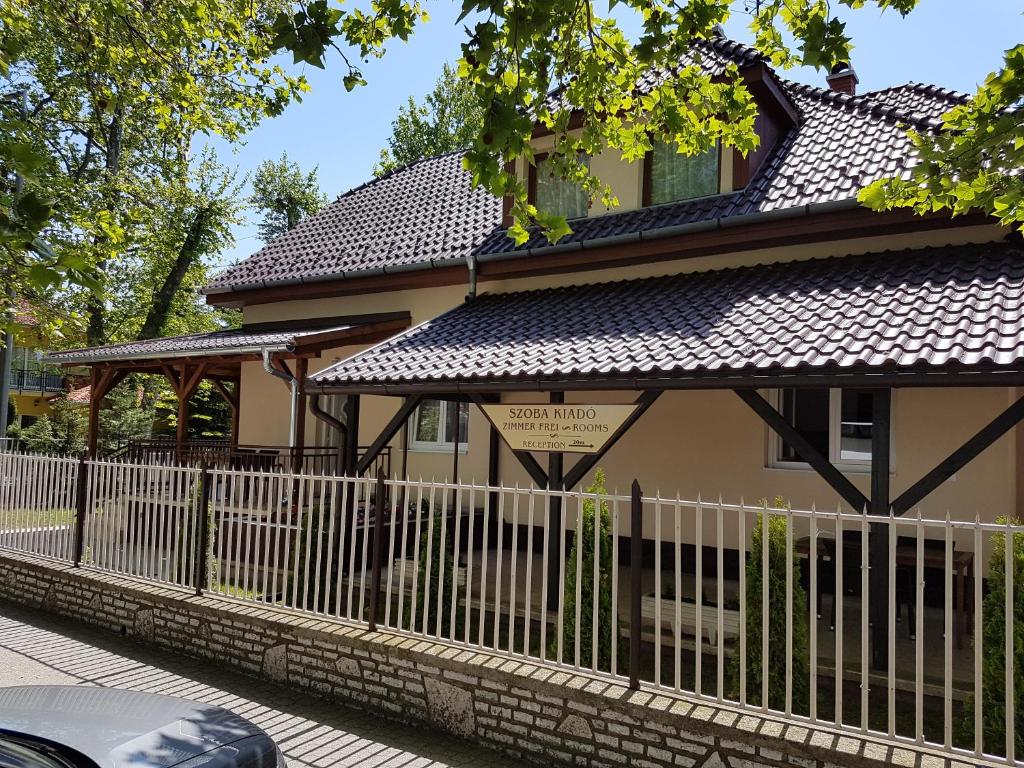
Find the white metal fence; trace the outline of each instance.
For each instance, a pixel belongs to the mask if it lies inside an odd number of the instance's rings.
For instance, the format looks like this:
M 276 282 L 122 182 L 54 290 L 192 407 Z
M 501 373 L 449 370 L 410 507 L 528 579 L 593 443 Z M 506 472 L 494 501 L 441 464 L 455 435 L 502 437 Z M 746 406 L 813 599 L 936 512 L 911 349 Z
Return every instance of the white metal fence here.
M 1021 765 L 1024 681 L 1024 526 L 1008 523 L 903 517 L 874 517 L 837 510 L 794 510 L 781 500 L 753 505 L 649 497 L 635 494 L 569 492 L 376 478 L 353 478 L 143 465 L 6 454 L 0 457 L 0 547 L 284 608 L 303 611 L 679 692 L 695 697 L 883 737 L 895 744 L 928 744 L 980 764 Z

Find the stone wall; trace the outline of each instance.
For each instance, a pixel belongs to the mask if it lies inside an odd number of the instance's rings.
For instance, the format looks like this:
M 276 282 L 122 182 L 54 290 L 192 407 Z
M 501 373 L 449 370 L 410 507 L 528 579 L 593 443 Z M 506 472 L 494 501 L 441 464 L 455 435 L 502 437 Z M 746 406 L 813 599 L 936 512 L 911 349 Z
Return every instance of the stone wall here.
M 426 723 L 530 762 L 582 766 L 691 767 L 724 768 L 871 766 L 891 764 L 927 768 L 950 765 L 942 756 L 802 726 L 648 690 L 632 691 L 616 682 L 519 660 L 353 626 L 334 621 L 212 597 L 196 597 L 184 590 L 153 585 L 26 557 L 0 554 L 0 598 L 68 616 L 157 646 L 204 657 L 359 708 L 376 711 L 401 722 Z

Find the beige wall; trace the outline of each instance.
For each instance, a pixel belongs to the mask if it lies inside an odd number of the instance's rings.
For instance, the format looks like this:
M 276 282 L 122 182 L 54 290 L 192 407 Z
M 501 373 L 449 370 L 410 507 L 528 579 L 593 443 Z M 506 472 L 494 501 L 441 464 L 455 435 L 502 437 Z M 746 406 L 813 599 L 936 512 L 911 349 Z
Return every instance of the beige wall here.
M 813 471 L 766 468 L 766 428 L 733 393 L 726 391 L 667 392 L 602 462 L 610 486 L 625 492 L 634 477 L 640 478 L 646 492 L 694 497 L 756 500 L 781 495 L 797 506 L 834 507 L 837 497 Z M 914 482 L 1007 405 L 1014 394 L 1010 389 L 899 389 L 894 398 L 894 496 Z M 480 291 L 499 292 L 678 273 L 751 264 L 906 248 L 991 240 L 1002 235 L 995 227 L 970 228 L 772 249 L 587 272 L 481 282 Z M 924 502 L 925 515 L 972 519 L 976 513 L 986 520 L 1016 512 L 1024 502 L 1024 489 L 1018 493 L 1017 476 L 1024 467 L 1024 454 L 1018 460 L 1017 440 L 1024 446 L 1024 431 L 1009 434 Z M 410 311 L 414 325 L 424 322 L 464 302 L 466 285 L 452 286 L 250 306 L 245 309 L 245 321 L 255 322 L 403 310 Z M 241 442 L 263 444 L 288 444 L 289 399 L 285 385 L 264 372 L 260 363 L 246 363 L 242 373 Z M 486 480 L 488 424 L 476 407 L 471 409 L 469 451 L 459 459 L 462 480 Z M 365 445 L 373 440 L 398 406 L 396 398 L 363 397 L 360 442 Z M 408 476 L 443 479 L 452 475 L 452 455 L 410 451 Z M 502 483 L 528 485 L 529 478 L 507 449 L 501 448 Z M 334 349 L 311 361 L 311 373 L 359 351 L 362 347 Z M 634 393 L 594 393 L 568 396 L 571 401 L 617 402 L 634 398 Z M 400 435 L 393 440 L 394 472 L 401 471 Z M 307 416 L 307 444 L 314 444 L 316 422 Z M 866 492 L 869 478 L 863 473 L 852 478 Z M 521 402 L 542 399 L 540 395 L 509 398 Z

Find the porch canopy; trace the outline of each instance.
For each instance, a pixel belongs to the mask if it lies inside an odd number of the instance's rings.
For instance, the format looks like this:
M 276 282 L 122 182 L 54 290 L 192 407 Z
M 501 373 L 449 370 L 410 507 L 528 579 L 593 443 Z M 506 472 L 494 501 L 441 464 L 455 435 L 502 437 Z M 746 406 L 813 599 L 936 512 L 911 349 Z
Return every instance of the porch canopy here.
M 304 377 L 308 358 L 330 348 L 359 343 L 373 343 L 408 327 L 410 320 L 407 312 L 320 318 L 309 320 L 245 324 L 240 328 L 70 350 L 49 354 L 46 361 L 67 366 L 87 366 L 91 368 L 89 447 L 90 456 L 96 453 L 98 413 L 103 398 L 129 373 L 154 373 L 167 376 L 178 399 L 178 420 L 177 449 L 182 450 L 187 420 L 187 403 L 203 379 L 210 380 L 229 405 L 233 414 L 233 441 L 237 441 L 239 382 L 242 362 L 264 359 L 285 378 Z M 295 360 L 295 372 L 288 367 L 288 360 Z
M 562 402 L 566 390 L 639 390 L 636 409 L 597 453 L 582 456 L 566 470 L 562 453 L 548 453 L 546 469 L 529 451 L 512 452 L 539 487 L 572 489 L 666 389 L 697 388 L 731 389 L 854 509 L 877 515 L 904 514 L 1024 418 L 1022 397 L 894 499 L 890 497 L 891 389 L 897 386 L 1024 386 L 1024 253 L 1016 242 L 998 242 L 770 264 L 623 281 L 480 296 L 442 315 L 307 378 L 307 393 L 349 393 L 349 424 L 358 423 L 359 394 L 403 396 L 402 405 L 365 455 L 350 469 L 360 473 L 398 431 L 423 396 L 469 400 L 481 405 L 501 393 L 548 391 L 552 402 Z M 868 387 L 872 392 L 871 481 L 867 496 L 755 390 L 762 387 Z M 881 525 L 872 527 L 872 592 L 885 593 L 888 543 Z M 871 648 L 874 669 L 886 668 L 885 637 L 877 637 Z M 497 439 L 492 425 L 490 483 L 497 481 Z M 559 531 L 561 508 L 552 496 L 548 524 Z M 552 583 L 558 583 L 556 547 L 547 565 Z M 876 634 L 885 632 L 885 616 L 873 619 Z
M 994 242 L 742 267 L 633 280 L 484 295 L 311 376 L 306 383 L 307 393 L 381 394 L 407 397 L 406 402 L 380 437 L 381 446 L 397 432 L 416 399 L 425 395 L 482 401 L 499 393 L 546 390 L 559 399 L 568 390 L 629 390 L 641 392 L 635 413 L 598 453 L 583 458 L 564 476 L 556 465 L 545 473 L 531 454 L 516 454 L 537 483 L 574 486 L 665 389 L 702 388 L 732 389 L 856 510 L 904 513 L 1024 417 L 1024 400 L 1015 404 L 922 480 L 893 501 L 888 495 L 889 419 L 892 386 L 1024 386 L 1024 251 L 1014 242 Z M 869 500 L 755 391 L 763 387 L 869 387 L 874 392 L 873 491 Z

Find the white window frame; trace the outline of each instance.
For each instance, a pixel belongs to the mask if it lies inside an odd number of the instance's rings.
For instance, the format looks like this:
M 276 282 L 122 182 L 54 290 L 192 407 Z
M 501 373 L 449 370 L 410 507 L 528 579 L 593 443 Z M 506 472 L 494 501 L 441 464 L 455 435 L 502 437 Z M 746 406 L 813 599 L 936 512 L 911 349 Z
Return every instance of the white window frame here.
M 419 419 L 419 407 L 417 407 L 413 414 L 410 425 L 409 440 L 409 449 L 414 452 L 437 453 L 452 453 L 455 446 L 454 441 L 420 441 L 417 434 Z M 467 453 L 470 428 L 470 416 L 468 404 L 446 400 L 438 400 L 441 406 L 440 425 L 447 424 L 450 409 L 465 406 L 467 410 L 467 419 L 466 440 L 459 442 L 458 449 L 460 454 Z M 433 398 L 425 398 L 429 400 Z
M 842 388 L 829 388 L 829 443 L 827 459 L 839 470 L 853 474 L 870 474 L 871 459 L 840 459 Z M 781 458 L 782 454 L 783 441 L 777 432 L 766 425 L 767 447 L 767 456 L 766 467 L 773 469 L 812 471 L 811 465 L 802 461 L 792 461 Z M 890 473 L 894 473 L 896 456 L 894 431 L 896 393 L 893 391 L 890 422 Z M 782 405 L 782 389 L 769 391 L 767 400 L 781 413 Z

